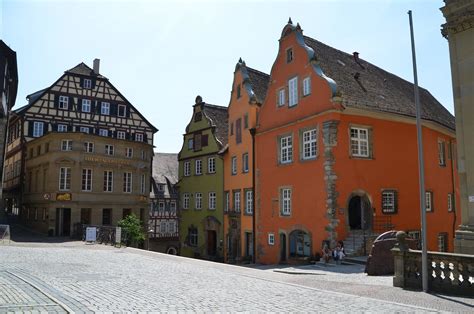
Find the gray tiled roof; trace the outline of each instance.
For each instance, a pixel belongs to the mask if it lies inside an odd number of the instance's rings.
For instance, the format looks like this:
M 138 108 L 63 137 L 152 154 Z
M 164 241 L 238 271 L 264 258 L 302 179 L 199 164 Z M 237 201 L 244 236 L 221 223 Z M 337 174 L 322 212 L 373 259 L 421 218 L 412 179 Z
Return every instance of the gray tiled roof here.
M 392 113 L 415 117 L 416 111 L 414 97 L 414 85 L 407 81 L 372 64 L 360 58 L 359 65 L 355 60 L 354 56 L 331 47 L 304 35 L 304 42 L 315 51 L 317 61 L 325 75 L 331 78 L 336 82 L 338 90 L 342 97 L 344 106 Z M 453 130 L 455 129 L 455 117 L 445 108 L 424 88 L 420 88 L 420 102 L 422 106 L 422 118 L 436 122 Z M 354 79 L 358 72 L 359 79 Z
M 248 73 L 250 80 L 250 82 L 254 91 L 258 101 L 262 104 L 264 102 L 268 87 L 270 76 L 267 74 L 249 67 L 247 67 Z
M 210 119 L 212 124 L 215 128 L 215 135 L 222 145 L 221 148 L 227 144 L 228 140 L 228 116 L 227 107 L 208 104 L 204 102 L 203 110 L 204 114 Z
M 178 154 L 168 153 L 155 153 L 153 158 L 152 171 L 152 175 L 156 183 L 166 184 L 166 180 L 165 177 L 167 177 L 171 184 L 175 184 L 178 180 L 178 168 L 179 164 L 178 159 Z
M 90 76 L 93 75 L 100 78 L 105 78 L 105 77 L 99 74 L 97 76 L 95 73 L 92 69 L 83 62 L 81 62 L 81 63 L 70 69 L 64 72 L 74 74 Z

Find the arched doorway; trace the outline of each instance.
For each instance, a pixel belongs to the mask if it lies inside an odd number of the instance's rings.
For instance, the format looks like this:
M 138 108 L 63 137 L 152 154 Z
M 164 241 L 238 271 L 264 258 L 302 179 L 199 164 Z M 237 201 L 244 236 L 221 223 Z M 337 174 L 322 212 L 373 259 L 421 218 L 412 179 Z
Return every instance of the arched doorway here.
M 348 210 L 348 223 L 351 230 L 366 230 L 371 228 L 371 218 L 372 214 L 371 205 L 369 200 L 366 195 L 354 195 L 349 199 Z
M 282 233 L 280 233 L 280 262 L 286 262 L 287 258 L 287 251 L 286 238 L 286 234 Z
M 172 246 L 168 248 L 166 252 L 168 254 L 173 255 L 177 255 L 177 249 L 174 247 Z
M 305 232 L 301 230 L 295 230 L 290 233 L 289 238 L 289 253 L 290 257 L 309 257 L 311 254 L 311 241 L 309 235 Z

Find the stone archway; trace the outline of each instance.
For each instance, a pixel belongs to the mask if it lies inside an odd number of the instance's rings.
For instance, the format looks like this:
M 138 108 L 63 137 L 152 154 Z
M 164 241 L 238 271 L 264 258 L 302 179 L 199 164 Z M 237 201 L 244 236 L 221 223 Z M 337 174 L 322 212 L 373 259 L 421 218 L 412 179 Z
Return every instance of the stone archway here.
M 364 191 L 358 191 L 352 192 L 347 201 L 346 218 L 346 225 L 349 230 L 372 230 L 372 218 L 373 214 L 372 203 L 370 198 L 368 194 Z

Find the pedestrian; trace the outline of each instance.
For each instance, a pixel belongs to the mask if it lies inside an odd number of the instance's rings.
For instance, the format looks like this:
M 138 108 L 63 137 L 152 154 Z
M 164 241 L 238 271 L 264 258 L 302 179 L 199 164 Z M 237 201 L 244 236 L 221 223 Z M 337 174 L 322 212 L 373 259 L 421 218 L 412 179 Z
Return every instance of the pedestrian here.
M 323 249 L 322 252 L 323 259 L 326 265 L 328 263 L 330 258 L 331 258 L 331 250 L 329 248 L 327 243 L 324 243 Z
M 343 248 L 343 243 L 342 241 L 338 241 L 338 242 L 335 249 L 332 252 L 332 256 L 334 260 L 335 262 L 336 260 L 336 264 L 340 264 L 342 259 L 345 257 L 344 246 Z

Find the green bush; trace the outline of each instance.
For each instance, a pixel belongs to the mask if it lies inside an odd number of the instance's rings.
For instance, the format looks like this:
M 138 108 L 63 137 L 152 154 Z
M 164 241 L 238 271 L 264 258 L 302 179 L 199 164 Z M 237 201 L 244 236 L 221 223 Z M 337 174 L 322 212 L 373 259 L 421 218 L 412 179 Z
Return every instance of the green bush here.
M 127 245 L 131 246 L 136 247 L 145 240 L 145 234 L 141 222 L 136 215 L 132 214 L 127 216 L 123 219 L 118 222 L 118 226 L 122 228 L 122 232 L 126 235 L 127 241 Z

